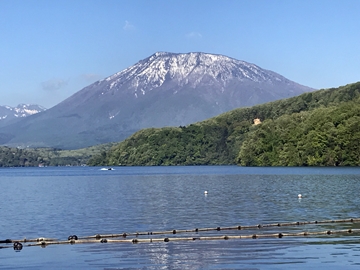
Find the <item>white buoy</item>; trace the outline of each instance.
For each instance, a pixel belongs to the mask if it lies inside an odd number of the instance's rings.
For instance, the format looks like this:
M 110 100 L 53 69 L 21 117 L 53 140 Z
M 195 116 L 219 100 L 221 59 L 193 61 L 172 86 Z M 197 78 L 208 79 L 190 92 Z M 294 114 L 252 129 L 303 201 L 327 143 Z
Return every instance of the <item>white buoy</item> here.
M 208 193 L 208 191 L 204 191 L 204 194 L 207 195 Z
M 298 198 L 301 199 L 302 197 L 302 195 L 300 194 L 298 194 Z

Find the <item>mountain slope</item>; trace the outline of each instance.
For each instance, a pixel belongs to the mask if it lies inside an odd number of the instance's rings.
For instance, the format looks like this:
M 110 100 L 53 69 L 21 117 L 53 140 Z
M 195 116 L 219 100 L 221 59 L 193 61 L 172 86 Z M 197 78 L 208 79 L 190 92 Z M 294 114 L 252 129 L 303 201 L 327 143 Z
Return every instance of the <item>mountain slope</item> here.
M 171 126 L 182 126 L 212 117 L 235 108 L 253 105 L 279 99 L 295 96 L 313 89 L 295 83 L 274 72 L 262 69 L 255 65 L 220 55 L 201 53 L 178 54 L 159 52 L 124 70 L 86 87 L 72 96 L 47 111 L 25 119 L 20 122 L 0 129 L 0 143 L 13 146 L 24 145 L 33 147 L 38 146 L 56 147 L 66 149 L 78 148 L 108 142 L 121 141 L 141 128 Z

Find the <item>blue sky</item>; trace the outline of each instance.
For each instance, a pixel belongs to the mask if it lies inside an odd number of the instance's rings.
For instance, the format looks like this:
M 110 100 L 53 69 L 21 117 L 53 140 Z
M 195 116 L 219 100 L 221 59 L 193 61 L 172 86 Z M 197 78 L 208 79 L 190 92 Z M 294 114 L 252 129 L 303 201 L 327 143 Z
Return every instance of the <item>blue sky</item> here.
M 17 0 L 0 0 L 0 90 L 1 96 L 0 105 L 15 106 L 20 103 L 38 104 L 49 108 L 57 104 L 89 84 L 126 68 L 158 51 L 181 53 L 192 52 L 202 52 L 220 54 L 249 62 L 278 73 L 295 82 L 318 89 L 340 86 L 360 80 L 360 1 L 356 0 L 195 0 Z

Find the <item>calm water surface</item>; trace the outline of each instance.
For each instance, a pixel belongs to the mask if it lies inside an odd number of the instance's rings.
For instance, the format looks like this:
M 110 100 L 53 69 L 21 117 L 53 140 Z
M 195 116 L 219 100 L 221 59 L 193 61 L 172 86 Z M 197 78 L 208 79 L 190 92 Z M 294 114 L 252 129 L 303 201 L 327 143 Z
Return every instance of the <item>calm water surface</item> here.
M 216 167 L 116 167 L 111 172 L 97 167 L 55 168 L 0 168 L 1 199 L 0 204 L 0 240 L 46 237 L 66 240 L 69 235 L 85 236 L 99 234 L 128 233 L 203 228 L 229 227 L 273 223 L 338 219 L 360 218 L 360 168 L 248 168 L 220 166 Z M 319 269 L 356 269 L 360 267 L 360 234 L 323 236 L 247 239 L 179 241 L 130 244 L 126 243 L 100 243 L 67 245 L 50 245 L 45 248 L 25 246 L 19 253 L 10 248 L 0 249 L 0 269 L 213 269 L 301 269 L 312 267 Z M 330 224 L 264 228 L 255 230 L 229 230 L 152 236 L 152 238 L 177 237 L 197 237 L 223 235 L 237 235 L 354 229 L 360 229 L 360 223 L 330 223 Z M 303 199 L 297 199 L 300 192 Z

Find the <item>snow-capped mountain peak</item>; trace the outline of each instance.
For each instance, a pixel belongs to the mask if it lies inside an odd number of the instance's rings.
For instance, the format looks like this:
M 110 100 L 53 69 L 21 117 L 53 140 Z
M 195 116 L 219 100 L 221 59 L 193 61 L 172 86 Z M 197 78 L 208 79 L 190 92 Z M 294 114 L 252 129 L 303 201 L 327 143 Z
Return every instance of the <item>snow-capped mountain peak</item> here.
M 0 106 L 0 123 L 4 125 L 4 121 L 8 122 L 15 119 L 19 118 L 23 118 L 32 115 L 46 110 L 45 108 L 39 105 L 31 104 L 19 104 L 19 105 L 15 107 L 7 106 Z
M 146 91 L 152 90 L 161 86 L 169 80 L 181 87 L 185 85 L 189 87 L 194 88 L 201 84 L 217 85 L 221 87 L 225 87 L 234 80 L 247 82 L 248 81 L 260 83 L 262 82 L 271 83 L 283 81 L 289 81 L 282 76 L 273 72 L 263 69 L 253 64 L 221 55 L 197 52 L 193 53 L 177 53 L 157 52 L 149 57 L 124 70 L 106 78 L 105 81 L 109 82 L 108 90 L 118 89 L 126 83 L 128 83 L 127 89 L 134 94 L 145 94 Z

